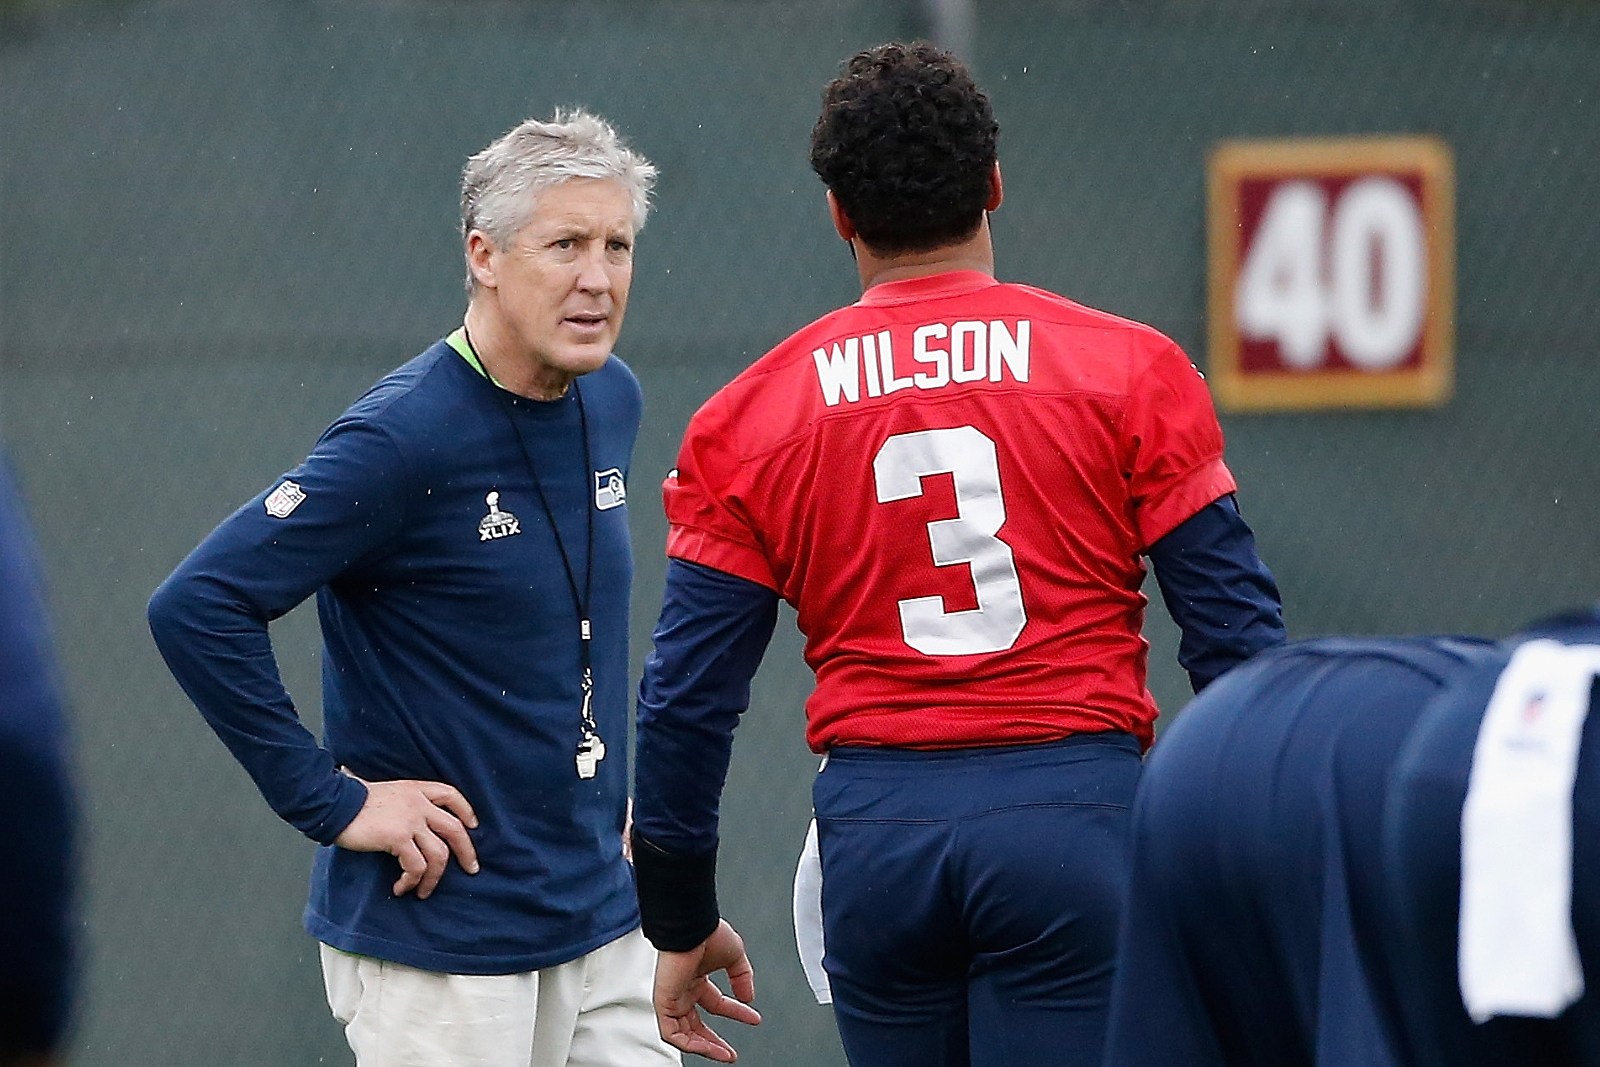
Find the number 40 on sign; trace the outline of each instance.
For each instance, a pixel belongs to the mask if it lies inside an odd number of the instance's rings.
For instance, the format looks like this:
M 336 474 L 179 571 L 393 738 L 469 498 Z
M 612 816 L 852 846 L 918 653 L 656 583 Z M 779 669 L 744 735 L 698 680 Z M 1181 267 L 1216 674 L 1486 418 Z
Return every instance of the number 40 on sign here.
M 1209 177 L 1210 313 L 1208 366 L 1219 406 L 1233 410 L 1422 406 L 1441 404 L 1450 394 L 1453 361 L 1454 283 L 1453 169 L 1448 147 L 1432 136 L 1226 142 L 1212 154 Z

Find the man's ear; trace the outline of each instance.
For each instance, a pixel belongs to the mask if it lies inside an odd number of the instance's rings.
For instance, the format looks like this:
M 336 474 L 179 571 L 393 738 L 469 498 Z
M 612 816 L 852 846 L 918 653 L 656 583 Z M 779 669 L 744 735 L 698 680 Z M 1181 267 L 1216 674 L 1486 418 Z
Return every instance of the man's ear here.
M 474 229 L 469 232 L 466 239 L 466 257 L 469 271 L 479 286 L 493 288 L 497 285 L 493 260 L 494 247 L 487 236 L 482 231 Z
M 854 225 L 846 214 L 832 191 L 828 190 L 825 194 L 831 221 L 836 231 L 843 240 L 852 241 L 857 238 L 858 234 Z
M 984 210 L 991 212 L 997 210 L 1003 201 L 1003 183 L 999 164 L 997 160 L 992 168 L 989 178 L 989 197 Z

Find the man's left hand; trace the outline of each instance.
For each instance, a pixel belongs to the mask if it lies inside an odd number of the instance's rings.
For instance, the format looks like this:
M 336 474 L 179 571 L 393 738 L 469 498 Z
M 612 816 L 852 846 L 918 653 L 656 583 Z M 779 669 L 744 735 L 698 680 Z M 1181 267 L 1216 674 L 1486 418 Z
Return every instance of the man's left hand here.
M 739 934 L 723 919 L 713 933 L 696 948 L 683 952 L 660 951 L 655 975 L 654 1004 L 661 1036 L 670 1044 L 684 1052 L 699 1055 L 718 1062 L 731 1063 L 737 1060 L 736 1050 L 704 1023 L 699 1010 L 751 1025 L 760 1024 L 761 1016 L 749 1003 L 754 999 L 753 970 Z M 726 971 L 733 997 L 726 996 L 707 976 L 718 971 Z

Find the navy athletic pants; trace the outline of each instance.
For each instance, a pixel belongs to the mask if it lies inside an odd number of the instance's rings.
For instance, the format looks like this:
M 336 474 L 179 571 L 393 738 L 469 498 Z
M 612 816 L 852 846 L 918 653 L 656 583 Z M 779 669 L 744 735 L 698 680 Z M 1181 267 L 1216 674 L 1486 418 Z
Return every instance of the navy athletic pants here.
M 1490 652 L 1487 644 L 1443 639 L 1396 641 L 1326 639 L 1269 651 L 1226 674 L 1192 702 L 1158 741 L 1147 763 L 1136 810 L 1128 904 L 1113 998 L 1105 1067 L 1396 1067 L 1407 1062 L 1395 1045 L 1397 1006 L 1394 980 L 1382 953 L 1383 803 L 1387 775 L 1424 706 L 1451 674 Z
M 1141 766 L 1138 744 L 1129 734 L 1080 735 L 1042 745 L 927 752 L 872 748 L 835 748 L 814 786 L 814 801 L 819 837 L 825 958 L 841 1039 L 853 1067 L 1040 1067 L 1098 1067 L 1102 1056 L 1116 934 L 1124 891 L 1131 805 Z

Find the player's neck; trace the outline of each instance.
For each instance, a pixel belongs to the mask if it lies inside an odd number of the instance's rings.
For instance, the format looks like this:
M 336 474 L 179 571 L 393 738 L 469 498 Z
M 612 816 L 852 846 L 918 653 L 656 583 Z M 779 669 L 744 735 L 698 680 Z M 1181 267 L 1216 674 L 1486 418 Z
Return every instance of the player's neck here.
M 863 290 L 884 283 L 962 270 L 978 271 L 994 277 L 994 256 L 987 214 L 978 229 L 971 237 L 955 243 L 924 251 L 888 254 L 878 253 L 857 237 L 852 243 Z

